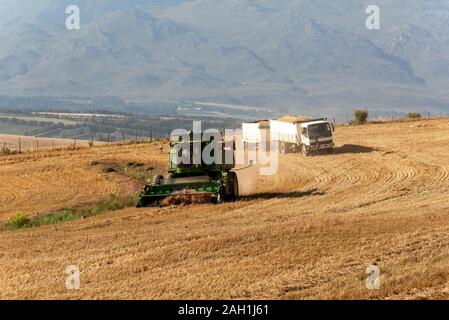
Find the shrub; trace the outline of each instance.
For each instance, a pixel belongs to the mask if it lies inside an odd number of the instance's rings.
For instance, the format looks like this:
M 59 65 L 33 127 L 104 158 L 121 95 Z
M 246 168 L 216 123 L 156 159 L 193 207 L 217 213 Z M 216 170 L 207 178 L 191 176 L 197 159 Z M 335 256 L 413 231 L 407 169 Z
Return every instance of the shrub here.
M 11 217 L 9 222 L 11 226 L 15 227 L 16 228 L 22 228 L 28 226 L 30 222 L 30 220 L 25 216 L 21 213 L 16 213 L 15 215 Z
M 134 167 L 134 168 L 138 167 L 142 167 L 145 165 L 142 163 L 134 161 L 131 161 L 127 163 L 127 167 Z
M 114 168 L 110 167 L 105 167 L 104 169 L 103 167 L 103 172 L 105 173 L 109 173 L 116 172 L 118 171 Z
M 103 200 L 97 202 L 93 210 L 93 211 L 97 212 L 93 214 L 96 214 L 101 213 L 107 211 L 114 211 L 123 209 L 128 207 L 132 207 L 135 205 L 135 201 L 134 197 L 120 197 L 114 194 L 111 194 L 108 199 Z
M 355 119 L 354 123 L 358 125 L 365 124 L 367 121 L 369 113 L 367 110 L 356 110 L 354 114 L 355 118 Z
M 10 148 L 5 145 L 4 144 L 0 150 L 0 155 L 11 155 L 15 153 L 10 149 Z
M 407 114 L 406 113 L 406 118 L 411 119 L 418 119 L 422 118 L 422 115 L 419 113 L 415 112 L 411 112 Z
M 52 212 L 36 216 L 30 219 L 25 216 L 21 213 L 17 213 L 7 222 L 0 221 L 0 231 L 22 228 L 31 228 L 46 225 L 51 225 L 85 218 L 101 214 L 106 212 L 119 210 L 135 206 L 138 200 L 136 196 L 119 196 L 112 194 L 107 198 L 100 200 L 93 204 L 81 207 L 70 208 Z
M 31 225 L 34 226 L 48 225 L 75 220 L 77 219 L 79 215 L 72 209 L 66 209 L 60 212 L 54 212 L 40 217 L 33 221 L 32 221 Z

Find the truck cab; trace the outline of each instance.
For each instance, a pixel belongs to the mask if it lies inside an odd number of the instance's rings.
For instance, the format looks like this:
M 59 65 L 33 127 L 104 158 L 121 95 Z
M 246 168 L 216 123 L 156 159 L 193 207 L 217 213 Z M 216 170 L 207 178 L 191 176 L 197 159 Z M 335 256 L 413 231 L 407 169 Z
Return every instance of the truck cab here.
M 302 152 L 307 156 L 313 153 L 317 153 L 321 151 L 332 152 L 334 146 L 333 135 L 333 126 L 326 120 L 322 120 L 318 121 L 306 122 L 301 124 L 301 136 L 300 140 L 302 145 Z

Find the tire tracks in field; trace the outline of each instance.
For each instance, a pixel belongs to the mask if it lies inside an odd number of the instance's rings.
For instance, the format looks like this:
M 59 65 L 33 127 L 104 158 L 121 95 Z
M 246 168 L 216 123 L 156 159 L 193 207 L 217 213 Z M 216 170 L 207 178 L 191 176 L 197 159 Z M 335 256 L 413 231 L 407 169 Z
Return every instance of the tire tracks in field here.
M 351 208 L 369 206 L 384 201 L 397 199 L 414 193 L 427 182 L 431 190 L 441 190 L 445 188 L 445 183 L 449 181 L 449 172 L 448 167 L 438 167 L 437 174 L 430 174 L 425 164 L 413 160 L 406 155 L 401 155 L 394 151 L 377 151 L 367 154 L 353 154 L 326 156 L 311 158 L 304 158 L 301 154 L 282 156 L 280 172 L 275 178 L 266 180 L 265 184 L 270 184 L 270 190 L 279 191 L 288 188 L 292 191 L 316 190 L 321 191 L 330 196 L 341 196 L 336 206 L 346 206 Z

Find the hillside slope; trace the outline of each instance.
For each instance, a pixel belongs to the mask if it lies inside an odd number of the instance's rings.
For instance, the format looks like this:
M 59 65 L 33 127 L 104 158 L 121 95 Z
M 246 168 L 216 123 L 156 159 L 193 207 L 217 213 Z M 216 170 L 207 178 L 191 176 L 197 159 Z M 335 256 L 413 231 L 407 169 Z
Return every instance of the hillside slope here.
M 298 154 L 282 156 L 278 176 L 250 179 L 254 172 L 239 173 L 249 194 L 235 203 L 174 207 L 136 209 L 132 208 L 68 223 L 30 229 L 0 232 L 0 298 L 136 298 L 140 299 L 183 298 L 271 298 L 276 299 L 299 298 L 404 298 L 449 298 L 449 166 L 447 162 L 447 147 L 449 143 L 449 121 L 445 119 L 352 127 L 336 127 L 337 148 L 334 155 L 306 158 Z M 2 182 L 6 177 L 19 193 L 10 198 L 0 197 L 3 219 L 9 216 L 5 211 L 19 210 L 29 214 L 54 208 L 55 204 L 103 196 L 112 191 L 135 192 L 119 174 L 104 175 L 101 170 L 87 166 L 90 160 L 103 160 L 121 162 L 132 160 L 153 164 L 156 170 L 163 170 L 165 157 L 157 152 L 157 145 L 141 145 L 115 148 L 105 147 L 54 154 L 50 159 L 47 154 L 0 158 Z M 382 273 L 382 287 L 380 291 L 367 290 L 364 283 L 366 278 L 365 269 L 372 264 L 378 264 Z M 67 265 L 77 265 L 81 270 L 81 291 L 65 291 L 65 270 Z M 76 186 L 76 181 L 69 182 L 69 177 L 77 177 L 80 185 L 71 192 L 62 191 L 69 184 Z M 0 195 L 12 194 L 8 185 L 0 185 Z M 42 186 L 39 179 L 45 179 L 48 187 Z M 18 173 L 12 177 L 8 172 Z
M 223 1 L 215 0 L 173 1 L 137 0 L 128 2 L 83 0 L 71 1 L 42 0 L 16 1 L 0 0 L 0 94 L 12 96 L 80 96 L 89 97 L 115 95 L 128 101 L 146 102 L 177 101 L 200 101 L 252 105 L 311 114 L 326 113 L 344 118 L 352 109 L 362 106 L 383 111 L 415 111 L 449 112 L 449 98 L 445 89 L 449 80 L 447 21 L 449 8 L 444 0 L 378 1 L 381 12 L 381 31 L 368 31 L 365 26 L 367 1 L 343 0 L 337 3 L 327 0 L 312 1 L 236 0 Z M 82 26 L 80 31 L 65 30 L 65 7 L 68 3 L 80 5 Z

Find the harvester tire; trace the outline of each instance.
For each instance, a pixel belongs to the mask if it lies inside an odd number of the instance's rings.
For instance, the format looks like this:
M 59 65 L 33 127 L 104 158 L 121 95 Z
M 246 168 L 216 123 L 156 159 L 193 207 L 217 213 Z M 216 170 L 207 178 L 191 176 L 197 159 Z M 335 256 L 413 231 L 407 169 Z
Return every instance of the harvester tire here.
M 137 203 L 136 206 L 138 208 L 142 208 L 146 207 L 147 203 L 143 198 L 140 198 Z
M 153 185 L 158 186 L 156 185 L 161 185 L 163 180 L 164 180 L 164 177 L 160 175 L 155 175 L 157 176 L 154 176 L 152 183 Z
M 237 174 L 234 172 L 230 172 L 229 175 L 229 187 L 230 195 L 229 193 L 226 197 L 226 201 L 236 201 L 239 196 L 239 187 Z

